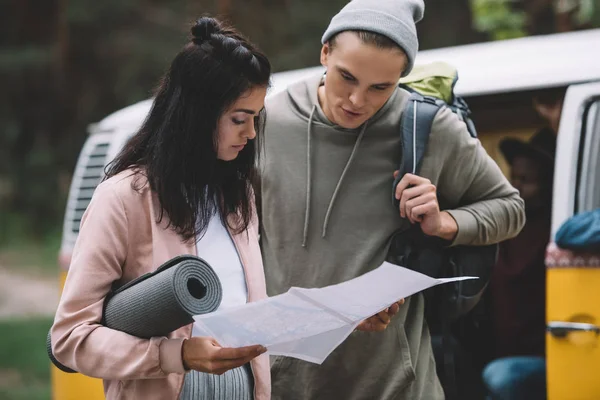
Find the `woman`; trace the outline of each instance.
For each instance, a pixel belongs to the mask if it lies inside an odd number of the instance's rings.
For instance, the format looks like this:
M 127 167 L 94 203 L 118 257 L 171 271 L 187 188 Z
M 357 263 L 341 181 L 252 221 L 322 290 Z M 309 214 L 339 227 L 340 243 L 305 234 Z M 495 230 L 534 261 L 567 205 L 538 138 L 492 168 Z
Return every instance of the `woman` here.
M 192 40 L 176 56 L 160 85 L 147 120 L 107 169 L 106 178 L 97 188 L 82 221 L 69 272 L 51 332 L 54 355 L 61 363 L 84 374 L 104 379 L 106 399 L 268 399 L 270 395 L 269 366 L 265 348 L 259 345 L 233 349 L 223 348 L 212 338 L 193 336 L 191 325 L 180 328 L 166 337 L 141 339 L 100 325 L 103 302 L 113 283 L 123 284 L 156 268 L 177 255 L 192 254 L 206 259 L 221 278 L 224 293 L 221 308 L 266 298 L 264 275 L 258 242 L 257 221 L 251 185 L 258 147 L 255 138 L 262 128 L 264 100 L 270 77 L 270 63 L 264 55 L 232 28 L 225 27 L 215 19 L 203 17 L 192 27 Z

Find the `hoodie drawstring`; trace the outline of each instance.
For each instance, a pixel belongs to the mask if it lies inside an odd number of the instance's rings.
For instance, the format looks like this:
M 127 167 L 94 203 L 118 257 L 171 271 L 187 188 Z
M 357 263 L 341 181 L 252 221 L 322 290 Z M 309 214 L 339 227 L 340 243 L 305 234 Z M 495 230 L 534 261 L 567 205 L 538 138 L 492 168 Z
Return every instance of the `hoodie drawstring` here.
M 309 118 L 307 132 L 307 172 L 306 193 L 305 216 L 303 235 L 302 248 L 307 246 L 310 212 L 310 205 L 312 181 L 311 160 L 312 162 L 311 133 L 312 124 L 317 107 L 318 106 L 314 105 Z M 325 238 L 331 213 L 339 191 L 345 176 L 351 165 L 360 144 L 365 134 L 368 122 L 365 122 L 363 125 L 355 143 L 352 151 L 339 179 L 329 204 L 324 221 L 322 231 L 322 237 Z
M 307 170 L 306 193 L 305 216 L 303 235 L 302 247 L 306 247 L 308 235 L 309 221 L 310 213 L 311 185 L 312 176 L 311 175 L 311 128 L 314 115 L 317 109 L 317 105 L 314 105 L 309 118 L 307 132 Z
M 345 176 L 350 167 L 350 166 L 357 151 L 361 141 L 364 136 L 368 122 L 365 122 L 359 134 L 352 151 L 350 156 L 347 162 L 339 179 L 329 204 L 325 218 L 322 231 L 322 238 L 325 238 L 327 230 L 329 220 L 331 212 L 333 208 L 336 198 Z

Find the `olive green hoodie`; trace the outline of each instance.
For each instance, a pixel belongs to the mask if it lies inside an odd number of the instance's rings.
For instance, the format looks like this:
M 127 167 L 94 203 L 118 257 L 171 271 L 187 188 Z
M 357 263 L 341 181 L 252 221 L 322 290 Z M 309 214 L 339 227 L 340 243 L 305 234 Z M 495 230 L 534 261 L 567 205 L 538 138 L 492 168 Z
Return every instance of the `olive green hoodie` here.
M 315 76 L 292 86 L 268 100 L 260 195 L 262 205 L 261 240 L 268 294 L 274 295 L 286 292 L 291 286 L 321 287 L 357 277 L 379 266 L 385 259 L 393 233 L 410 225 L 392 204 L 393 171 L 397 168 L 401 156 L 400 117 L 409 94 L 399 88 L 371 119 L 355 130 L 344 129 L 330 122 L 323 113 L 316 96 L 322 76 Z M 443 399 L 443 392 L 437 378 L 428 329 L 425 323 L 423 296 L 417 295 L 408 299 L 384 333 L 353 332 L 320 366 L 284 356 L 275 359 L 272 366 L 273 399 L 391 399 L 430 400 Z M 470 137 L 463 122 L 447 109 L 442 109 L 435 118 L 420 173 L 436 186 L 444 207 L 456 219 L 459 229 L 454 244 L 486 244 L 504 240 L 517 235 L 525 221 L 523 202 L 478 141 Z

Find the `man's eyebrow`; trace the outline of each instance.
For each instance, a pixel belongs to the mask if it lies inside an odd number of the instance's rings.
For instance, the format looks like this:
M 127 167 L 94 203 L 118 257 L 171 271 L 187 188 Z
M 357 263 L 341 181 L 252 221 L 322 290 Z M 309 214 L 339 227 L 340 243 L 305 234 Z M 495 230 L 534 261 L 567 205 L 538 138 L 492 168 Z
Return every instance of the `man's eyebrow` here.
M 337 66 L 336 68 L 341 72 L 348 75 L 353 79 L 357 80 L 348 70 L 342 67 Z
M 379 83 L 371 85 L 372 86 L 387 86 L 385 87 L 393 86 L 397 83 L 393 82 L 381 82 L 383 83 Z
M 352 75 L 349 71 L 342 67 L 339 67 L 338 65 L 337 69 L 341 72 L 348 75 L 353 79 L 357 81 L 358 81 L 358 79 Z M 395 85 L 395 82 L 380 82 L 382 83 L 377 83 L 370 85 L 373 86 L 385 86 L 387 87 Z

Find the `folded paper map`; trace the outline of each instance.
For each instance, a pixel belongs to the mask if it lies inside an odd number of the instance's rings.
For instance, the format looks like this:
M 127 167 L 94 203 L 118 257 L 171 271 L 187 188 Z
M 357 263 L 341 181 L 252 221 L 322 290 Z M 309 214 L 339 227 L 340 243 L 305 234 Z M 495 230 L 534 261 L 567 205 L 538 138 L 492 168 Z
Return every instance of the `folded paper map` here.
M 293 357 L 314 363 L 321 364 L 334 349 L 348 337 L 361 321 L 385 309 L 395 302 L 431 287 L 442 284 L 468 279 L 477 279 L 473 277 L 436 279 L 403 267 L 386 262 L 376 269 L 354 279 L 322 288 L 304 288 L 292 287 L 286 293 L 241 306 L 194 317 L 197 331 L 203 336 L 214 337 L 223 347 L 239 347 L 258 344 L 265 346 L 271 355 L 281 355 Z

